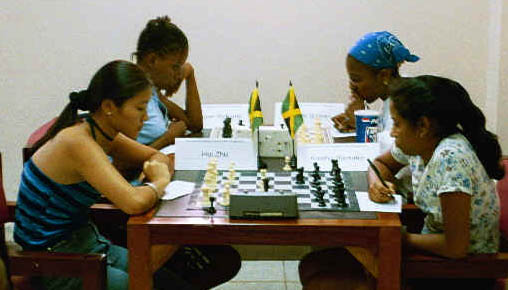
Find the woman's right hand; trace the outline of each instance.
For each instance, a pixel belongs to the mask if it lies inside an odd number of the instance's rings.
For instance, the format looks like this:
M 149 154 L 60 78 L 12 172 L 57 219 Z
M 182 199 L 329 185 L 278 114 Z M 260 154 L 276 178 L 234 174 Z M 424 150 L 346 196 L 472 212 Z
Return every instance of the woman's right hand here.
M 378 180 L 370 184 L 369 189 L 369 197 L 372 201 L 380 203 L 386 203 L 391 201 L 395 198 L 392 195 L 396 193 L 396 188 L 394 184 L 390 182 L 386 181 L 385 182 L 388 186 L 388 188 L 384 186 L 380 180 Z
M 167 183 L 169 183 L 171 178 L 167 164 L 160 162 L 156 160 L 153 160 L 149 161 L 145 161 L 143 165 L 143 172 L 147 179 L 152 182 L 158 180 L 162 180 Z
M 331 118 L 332 122 L 333 122 L 335 127 L 340 131 L 345 133 L 350 132 L 354 132 L 355 130 L 355 125 L 350 122 L 351 118 L 345 113 L 342 113 Z

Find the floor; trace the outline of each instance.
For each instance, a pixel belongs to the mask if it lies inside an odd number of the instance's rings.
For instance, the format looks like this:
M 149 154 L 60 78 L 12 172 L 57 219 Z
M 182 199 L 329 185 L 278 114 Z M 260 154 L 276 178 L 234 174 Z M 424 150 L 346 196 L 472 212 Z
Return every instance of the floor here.
M 262 290 L 301 290 L 302 288 L 298 276 L 298 260 L 294 260 L 290 261 L 243 261 L 241 270 L 233 280 L 212 289 L 216 290 Z

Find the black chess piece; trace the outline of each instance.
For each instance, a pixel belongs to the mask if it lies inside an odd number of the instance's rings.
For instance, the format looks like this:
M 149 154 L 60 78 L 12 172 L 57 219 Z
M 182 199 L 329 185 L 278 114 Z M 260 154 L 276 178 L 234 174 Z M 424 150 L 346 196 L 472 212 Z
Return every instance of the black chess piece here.
M 296 176 L 296 183 L 299 184 L 303 184 L 305 183 L 304 178 L 304 167 L 301 167 L 297 169 L 298 172 Z
M 238 125 L 240 126 L 244 126 L 243 121 L 244 120 L 240 119 Z
M 313 164 L 314 168 L 314 172 L 319 172 L 320 170 L 320 168 L 317 162 L 314 162 Z
M 335 187 L 334 186 L 333 193 L 334 191 L 334 196 L 336 200 L 339 207 L 347 207 L 346 199 L 345 194 L 344 186 L 343 182 L 341 187 L 340 185 Z
M 269 178 L 266 177 L 262 179 L 263 183 L 263 188 L 264 192 L 267 192 L 269 188 Z
M 314 179 L 314 181 L 318 181 L 321 180 L 321 174 L 320 176 L 319 172 L 314 171 L 311 175 Z
M 338 170 L 340 170 L 338 166 L 338 161 L 337 159 L 333 159 L 331 160 L 332 164 L 332 169 L 330 173 L 331 176 L 336 176 L 337 169 Z
M 216 210 L 214 206 L 214 201 L 217 199 L 213 196 L 210 196 L 209 199 L 210 203 L 210 207 L 207 209 L 208 213 L 213 215 L 214 214 L 216 213 Z
M 231 118 L 227 116 L 223 122 L 224 126 L 223 125 L 222 137 L 225 138 L 231 138 L 232 136 Z

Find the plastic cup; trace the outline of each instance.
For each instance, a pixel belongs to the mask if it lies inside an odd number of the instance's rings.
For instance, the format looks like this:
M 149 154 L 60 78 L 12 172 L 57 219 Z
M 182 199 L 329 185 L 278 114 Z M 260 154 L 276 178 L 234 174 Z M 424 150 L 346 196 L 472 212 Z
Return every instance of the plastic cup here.
M 358 110 L 354 112 L 356 121 L 356 142 L 362 143 L 371 142 L 377 142 L 377 134 L 380 112 L 373 110 Z

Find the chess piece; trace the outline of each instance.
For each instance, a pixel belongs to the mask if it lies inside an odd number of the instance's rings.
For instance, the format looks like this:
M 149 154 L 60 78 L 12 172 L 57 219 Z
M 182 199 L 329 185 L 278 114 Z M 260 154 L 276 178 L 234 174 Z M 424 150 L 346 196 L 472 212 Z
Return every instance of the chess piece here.
M 231 138 L 232 136 L 231 118 L 227 116 L 223 122 L 224 126 L 223 125 L 222 137 L 225 138 Z
M 299 184 L 303 184 L 305 183 L 304 178 L 304 167 L 301 167 L 297 169 L 298 172 L 296 176 L 296 183 Z
M 314 166 L 314 170 L 315 172 L 319 172 L 320 170 L 320 168 L 317 162 L 314 162 L 313 165 Z
M 269 189 L 269 178 L 266 177 L 262 179 L 263 183 L 263 188 L 264 192 L 267 192 Z
M 222 200 L 221 204 L 224 206 L 229 206 L 230 200 L 230 185 L 227 181 L 224 186 L 224 190 L 222 196 Z
M 214 206 L 214 201 L 217 199 L 213 196 L 210 196 L 209 199 L 210 203 L 210 207 L 207 210 L 208 213 L 212 215 L 216 213 L 216 210 Z
M 244 120 L 240 119 L 238 125 L 240 126 L 244 126 L 243 121 Z
M 290 165 L 290 158 L 289 156 L 285 156 L 285 160 L 284 158 L 285 163 L 284 167 L 281 169 L 284 171 L 291 171 L 292 169 Z
M 260 174 L 260 178 L 263 179 L 267 177 L 267 169 L 261 169 L 259 170 Z
M 336 176 L 337 169 L 338 170 L 340 170 L 338 166 L 338 161 L 337 159 L 333 159 L 331 160 L 332 164 L 332 169 L 330 173 L 330 174 L 332 177 Z

